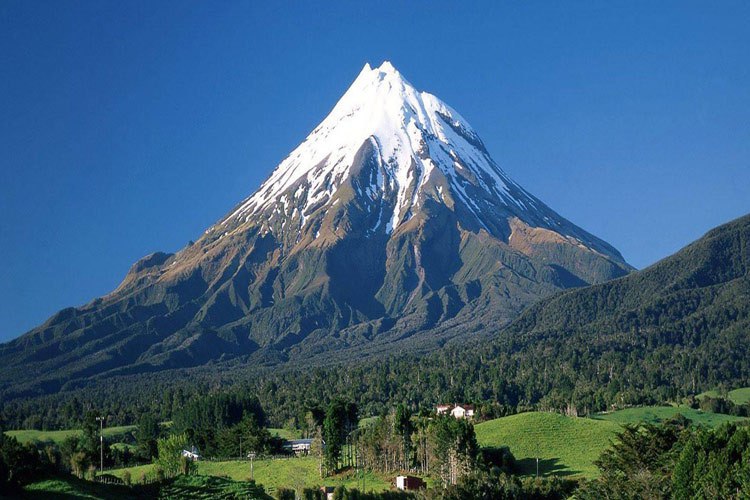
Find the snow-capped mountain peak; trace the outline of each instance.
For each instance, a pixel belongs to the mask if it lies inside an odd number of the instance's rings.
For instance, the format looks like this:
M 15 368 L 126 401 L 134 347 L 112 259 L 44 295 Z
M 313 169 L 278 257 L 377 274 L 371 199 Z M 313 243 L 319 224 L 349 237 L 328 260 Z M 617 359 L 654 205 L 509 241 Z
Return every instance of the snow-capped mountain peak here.
M 265 231 L 290 231 L 293 236 L 304 229 L 311 219 L 320 220 L 339 200 L 337 194 L 343 186 L 352 187 L 367 210 L 375 214 L 368 231 L 372 234 L 382 230 L 389 234 L 419 213 L 428 199 L 446 206 L 462 221 L 463 227 L 484 230 L 496 238 L 509 242 L 515 227 L 511 220 L 518 220 L 524 226 L 551 231 L 572 243 L 606 255 L 614 251 L 610 246 L 564 219 L 512 180 L 490 156 L 478 134 L 460 114 L 432 94 L 419 91 L 401 75 L 389 61 L 375 68 L 367 64 L 327 116 L 290 155 L 281 162 L 257 191 L 209 231 L 232 231 L 246 224 L 261 225 Z M 368 150 L 370 175 L 353 182 L 354 175 L 362 169 L 362 149 Z
M 307 189 L 297 190 L 297 195 L 305 191 L 308 198 L 302 205 L 301 211 L 330 198 L 346 177 L 359 148 L 368 140 L 374 141 L 382 165 L 383 175 L 378 177 L 373 189 L 381 193 L 386 191 L 386 185 L 398 194 L 387 227 L 392 230 L 402 223 L 410 203 L 418 203 L 419 191 L 429 179 L 434 170 L 438 169 L 447 177 L 455 192 L 472 210 L 476 210 L 463 185 L 472 178 L 491 194 L 516 204 L 507 187 L 509 180 L 490 158 L 477 134 L 463 117 L 432 94 L 417 91 L 388 61 L 375 69 L 366 64 L 358 76 L 330 113 L 312 132 L 276 169 L 256 193 L 242 203 L 226 220 L 246 218 L 271 206 L 287 194 L 289 202 L 297 202 L 295 194 L 286 192 L 301 182 L 308 185 Z

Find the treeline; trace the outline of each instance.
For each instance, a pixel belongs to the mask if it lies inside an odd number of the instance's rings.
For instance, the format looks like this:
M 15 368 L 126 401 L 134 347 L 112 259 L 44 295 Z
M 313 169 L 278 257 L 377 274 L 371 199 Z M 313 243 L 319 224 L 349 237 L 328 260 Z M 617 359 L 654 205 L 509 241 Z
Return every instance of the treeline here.
M 742 404 L 737 404 L 729 399 L 722 397 L 715 397 L 706 395 L 699 398 L 695 398 L 690 401 L 693 408 L 699 408 L 704 411 L 708 412 L 717 413 L 743 417 L 750 417 L 750 402 Z
M 468 474 L 476 468 L 480 457 L 480 453 L 473 426 L 469 421 L 448 416 L 431 416 L 419 415 L 413 416 L 405 406 L 399 405 L 395 410 L 377 418 L 375 422 L 362 429 L 356 442 L 362 466 L 367 469 L 385 473 L 415 471 L 425 475 L 433 475 L 444 485 L 455 484 L 459 478 Z
M 733 347 L 713 351 L 701 361 L 699 353 L 675 346 L 641 346 L 637 336 L 623 337 L 613 345 L 607 340 L 549 338 L 535 334 L 532 338 L 503 338 L 488 346 L 448 347 L 424 357 L 407 355 L 357 364 L 258 371 L 236 367 L 231 376 L 220 370 L 210 372 L 197 369 L 187 381 L 167 373 L 150 375 L 149 380 L 138 376 L 120 380 L 106 380 L 76 391 L 30 399 L 3 402 L 0 415 L 7 428 L 52 429 L 81 428 L 81 415 L 95 408 L 109 416 L 110 425 L 132 424 L 148 413 L 160 421 L 174 420 L 181 411 L 203 395 L 231 391 L 255 395 L 266 410 L 265 419 L 271 426 L 304 428 L 307 409 L 313 406 L 325 406 L 337 396 L 354 402 L 362 415 L 378 415 L 403 402 L 413 412 L 439 403 L 461 401 L 475 403 L 482 418 L 493 418 L 531 409 L 562 411 L 573 409 L 579 415 L 610 409 L 614 406 L 643 405 L 686 400 L 699 391 L 721 387 L 750 385 L 750 356 L 732 355 L 731 370 L 718 371 L 708 367 L 713 358 L 718 364 Z M 737 352 L 750 352 L 749 340 L 745 336 L 737 341 Z

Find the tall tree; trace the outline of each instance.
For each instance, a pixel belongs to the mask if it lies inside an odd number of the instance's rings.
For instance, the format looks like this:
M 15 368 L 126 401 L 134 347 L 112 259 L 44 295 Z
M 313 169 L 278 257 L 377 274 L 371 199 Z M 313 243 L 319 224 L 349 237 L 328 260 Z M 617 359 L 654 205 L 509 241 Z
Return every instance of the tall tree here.
M 145 414 L 138 420 L 138 428 L 136 432 L 136 442 L 139 455 L 149 461 L 156 456 L 158 451 L 157 444 L 160 431 L 158 422 L 151 414 Z

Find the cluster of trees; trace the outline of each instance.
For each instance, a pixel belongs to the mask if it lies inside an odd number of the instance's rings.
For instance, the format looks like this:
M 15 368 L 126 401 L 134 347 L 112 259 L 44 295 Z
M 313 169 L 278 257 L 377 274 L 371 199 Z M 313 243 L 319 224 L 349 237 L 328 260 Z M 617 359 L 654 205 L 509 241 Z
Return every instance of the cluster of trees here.
M 324 464 L 327 471 L 336 471 L 341 465 L 351 466 L 354 462 L 352 433 L 359 425 L 358 409 L 354 403 L 346 401 L 340 398 L 335 398 L 327 407 L 322 424 L 322 437 L 324 441 Z M 313 412 L 314 415 L 320 412 Z
M 528 499 L 543 500 L 560 500 L 568 497 L 575 489 L 575 482 L 562 479 L 554 476 L 549 478 L 521 478 L 499 471 L 479 471 L 464 477 L 455 485 L 451 485 L 442 491 L 428 491 L 425 496 L 428 500 L 432 499 L 449 500 L 482 499 L 505 500 L 524 500 Z
M 750 417 L 750 402 L 743 404 L 736 404 L 729 399 L 722 397 L 703 396 L 700 399 L 696 398 L 693 407 L 698 407 L 704 411 L 744 417 Z
M 597 462 L 602 477 L 586 483 L 576 493 L 576 497 L 583 499 L 615 498 L 686 499 L 720 498 L 737 499 L 750 497 L 750 427 L 746 424 L 726 424 L 714 430 L 690 427 L 684 418 L 679 417 L 660 425 L 647 424 L 639 426 L 627 426 L 610 448 L 604 452 Z
M 198 396 L 186 403 L 184 407 L 175 412 L 173 419 L 172 433 L 185 435 L 189 446 L 196 446 L 203 455 L 219 458 L 232 458 L 241 457 L 251 451 L 260 454 L 271 454 L 281 451 L 282 443 L 280 439 L 271 435 L 265 426 L 266 422 L 265 413 L 257 397 L 237 390 L 205 396 Z
M 479 451 L 473 426 L 468 420 L 460 420 L 449 416 L 429 417 L 425 415 L 413 415 L 405 405 L 401 404 L 391 411 L 380 416 L 373 422 L 360 427 L 357 406 L 340 398 L 335 398 L 323 412 L 319 407 L 308 410 L 308 418 L 313 421 L 314 435 L 322 437 L 322 447 L 312 445 L 313 453 L 320 453 L 325 472 L 333 472 L 346 467 L 354 467 L 386 473 L 405 471 L 418 471 L 424 474 L 434 474 L 443 484 L 455 484 L 459 478 L 468 474 L 476 467 Z
M 34 445 L 22 445 L 15 439 L 4 434 L 0 427 L 0 492 L 14 492 L 23 485 L 47 474 L 56 467 L 57 457 L 51 449 L 41 453 Z

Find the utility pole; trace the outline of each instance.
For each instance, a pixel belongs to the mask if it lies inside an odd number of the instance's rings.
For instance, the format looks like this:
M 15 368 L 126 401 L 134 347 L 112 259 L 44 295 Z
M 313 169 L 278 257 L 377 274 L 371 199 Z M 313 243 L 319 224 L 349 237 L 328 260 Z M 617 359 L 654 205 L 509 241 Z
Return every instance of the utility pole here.
M 251 451 L 248 456 L 249 456 L 251 464 L 251 472 L 250 477 L 251 481 L 254 481 L 254 475 L 253 460 L 256 456 L 255 452 Z
M 101 416 L 96 417 L 96 419 L 100 424 L 100 474 L 103 474 L 103 423 L 105 419 L 105 417 Z

